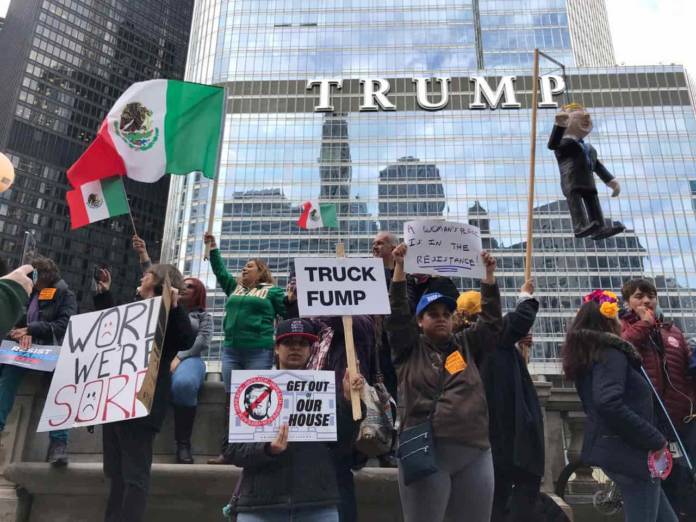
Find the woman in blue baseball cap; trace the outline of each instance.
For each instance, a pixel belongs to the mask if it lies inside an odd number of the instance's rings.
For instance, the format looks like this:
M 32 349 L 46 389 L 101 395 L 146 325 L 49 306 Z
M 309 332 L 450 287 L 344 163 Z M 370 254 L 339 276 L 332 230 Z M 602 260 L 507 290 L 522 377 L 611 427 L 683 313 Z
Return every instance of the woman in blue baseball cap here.
M 385 322 L 398 379 L 401 428 L 399 439 L 399 487 L 405 522 L 442 521 L 447 513 L 474 522 L 490 522 L 493 498 L 494 478 L 488 430 L 489 424 L 484 388 L 478 369 L 487 350 L 494 350 L 502 327 L 501 300 L 494 274 L 497 262 L 487 251 L 481 254 L 486 276 L 481 280 L 481 311 L 475 325 L 454 335 L 452 319 L 456 306 L 455 300 L 438 292 L 425 293 L 419 300 L 414 317 L 409 306 L 404 268 L 405 244 L 401 244 L 394 251 L 395 269 L 390 289 L 391 313 Z

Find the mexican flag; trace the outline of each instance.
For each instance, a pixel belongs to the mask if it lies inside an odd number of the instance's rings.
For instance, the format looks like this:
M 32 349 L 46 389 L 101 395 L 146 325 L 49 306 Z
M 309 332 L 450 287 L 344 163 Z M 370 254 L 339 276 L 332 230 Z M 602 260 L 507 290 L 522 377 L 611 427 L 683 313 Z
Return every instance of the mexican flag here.
M 88 182 L 116 175 L 123 175 L 138 181 L 150 183 L 155 182 L 166 174 L 185 174 L 195 171 L 201 171 L 204 177 L 211 179 L 215 177 L 225 100 L 224 88 L 173 80 L 151 80 L 132 84 L 116 102 L 101 125 L 96 138 L 84 153 L 69 169 L 67 175 L 72 186 L 77 188 Z
M 320 204 L 314 201 L 308 201 L 302 204 L 303 213 L 297 223 L 300 228 L 308 230 L 318 229 L 323 227 L 332 228 L 338 228 L 337 213 L 335 204 Z
M 106 178 L 86 183 L 74 190 L 67 192 L 66 197 L 69 208 L 72 229 L 80 228 L 89 224 L 112 217 L 129 213 L 129 207 L 122 178 L 118 176 Z

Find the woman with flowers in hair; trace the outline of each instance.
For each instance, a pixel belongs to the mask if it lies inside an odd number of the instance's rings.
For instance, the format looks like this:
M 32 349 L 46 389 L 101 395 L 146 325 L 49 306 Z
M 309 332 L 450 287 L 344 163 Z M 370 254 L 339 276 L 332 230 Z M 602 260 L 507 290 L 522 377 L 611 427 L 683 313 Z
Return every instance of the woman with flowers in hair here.
M 563 350 L 563 365 L 566 376 L 574 381 L 587 416 L 581 460 L 588 465 L 599 466 L 620 488 L 624 501 L 624 519 L 628 522 L 676 522 L 677 518 L 661 488 L 661 480 L 668 472 L 669 453 L 666 439 L 655 426 L 655 416 L 651 387 L 640 372 L 641 360 L 635 348 L 621 338 L 621 327 L 618 319 L 619 303 L 615 293 L 597 290 L 584 297 L 584 302 L 569 328 Z

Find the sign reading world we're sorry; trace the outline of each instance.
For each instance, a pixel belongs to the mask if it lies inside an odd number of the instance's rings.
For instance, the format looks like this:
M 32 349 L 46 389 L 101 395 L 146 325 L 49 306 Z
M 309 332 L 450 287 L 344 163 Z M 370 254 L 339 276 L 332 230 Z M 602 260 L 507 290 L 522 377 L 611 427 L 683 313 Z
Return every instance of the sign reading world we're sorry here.
M 288 424 L 288 440 L 293 442 L 304 441 L 337 441 L 336 396 L 335 373 L 331 371 L 285 370 L 233 370 L 231 374 L 231 410 L 229 430 L 229 442 L 269 442 L 275 439 L 282 424 Z
M 320 316 L 385 315 L 391 314 L 383 262 L 377 258 L 296 258 L 295 262 L 299 311 L 301 316 L 306 317 Z
M 69 322 L 37 432 L 100 424 L 148 416 L 154 389 L 149 383 L 157 372 L 167 318 L 166 306 L 161 296 L 99 311 L 73 316 Z
M 405 269 L 407 273 L 470 277 L 479 279 L 484 277 L 484 270 L 480 255 L 482 248 L 480 231 L 477 227 L 467 224 L 435 220 L 408 221 L 404 225 L 404 241 L 408 247 L 405 259 Z

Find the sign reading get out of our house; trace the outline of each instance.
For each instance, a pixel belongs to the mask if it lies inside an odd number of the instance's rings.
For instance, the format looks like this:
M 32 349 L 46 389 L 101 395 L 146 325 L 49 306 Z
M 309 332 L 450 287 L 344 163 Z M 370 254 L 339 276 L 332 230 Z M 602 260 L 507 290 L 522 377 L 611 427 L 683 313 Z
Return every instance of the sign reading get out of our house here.
M 487 78 L 480 76 L 470 76 L 469 80 L 473 85 L 473 99 L 469 104 L 468 109 L 498 109 L 518 109 L 523 107 L 518 100 L 515 86 L 516 76 L 503 76 L 499 78 L 498 83 L 492 86 Z M 422 109 L 432 111 L 446 109 L 450 101 L 450 86 L 452 79 L 448 77 L 438 77 L 434 78 L 415 78 L 411 80 L 416 86 L 416 103 Z M 391 87 L 389 79 L 360 79 L 362 102 L 358 110 L 362 112 L 379 111 L 396 111 L 394 100 L 389 98 Z M 332 112 L 336 110 L 332 100 L 332 95 L 343 88 L 344 79 L 314 79 L 307 82 L 306 87 L 307 91 L 314 91 L 318 86 L 319 104 L 314 106 L 314 112 Z M 540 95 L 539 108 L 557 108 L 558 104 L 553 97 L 566 92 L 566 84 L 562 76 L 546 75 L 539 78 Z

